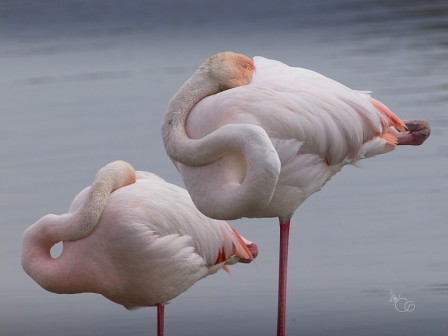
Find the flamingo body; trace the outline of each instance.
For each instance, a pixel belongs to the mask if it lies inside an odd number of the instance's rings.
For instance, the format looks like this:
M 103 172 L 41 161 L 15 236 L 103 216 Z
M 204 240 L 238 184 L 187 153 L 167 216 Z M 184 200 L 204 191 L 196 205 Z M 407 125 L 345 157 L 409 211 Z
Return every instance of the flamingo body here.
M 215 265 L 222 243 L 229 257 L 232 249 L 231 233 L 224 222 L 211 220 L 196 211 L 185 190 L 165 182 L 151 173 L 137 172 L 137 181 L 133 184 L 116 190 L 110 197 L 95 231 L 95 235 L 89 236 L 78 242 L 66 242 L 63 249 L 70 255 L 76 255 L 76 260 L 84 260 L 88 258 L 93 246 L 101 249 L 101 254 L 94 255 L 93 264 L 105 266 L 101 272 L 107 282 L 101 292 L 105 297 L 128 308 L 143 306 L 152 306 L 170 301 L 193 285 L 197 281 L 218 271 L 224 264 Z M 77 197 L 69 210 L 72 211 L 85 200 L 89 188 L 85 188 Z M 228 236 L 218 234 L 213 226 L 217 224 Z M 110 261 L 104 265 L 105 255 Z
M 24 237 L 22 263 L 25 270 L 37 283 L 47 290 L 58 293 L 71 293 L 92 292 L 101 294 L 112 301 L 122 305 L 128 309 L 145 306 L 155 306 L 168 302 L 189 288 L 197 281 L 238 261 L 249 262 L 256 254 L 256 246 L 240 236 L 225 222 L 207 218 L 196 209 L 186 191 L 165 181 L 153 174 L 146 172 L 137 172 L 135 182 L 120 187 L 110 194 L 98 221 L 90 233 L 83 238 L 64 241 L 62 254 L 54 260 L 50 255 L 49 248 L 58 241 L 51 232 L 51 225 L 62 227 L 69 221 L 70 215 L 79 213 L 89 201 L 92 187 L 87 187 L 76 196 L 71 205 L 67 215 L 46 215 L 25 231 Z M 70 227 L 77 226 L 75 221 Z M 251 253 L 246 244 L 252 249 Z
M 393 127 L 404 129 L 403 123 L 391 113 L 387 113 L 375 108 L 375 105 L 383 107 L 366 92 L 353 90 L 337 82 L 315 72 L 306 69 L 290 67 L 280 62 L 260 57 L 254 57 L 255 71 L 250 84 L 217 93 L 201 100 L 190 112 L 186 124 L 187 134 L 194 139 L 199 139 L 227 124 L 251 124 L 260 126 L 265 130 L 276 151 L 281 164 L 281 168 L 272 198 L 268 206 L 255 212 L 248 212 L 245 217 L 277 217 L 292 214 L 305 199 L 318 190 L 345 165 L 366 157 L 388 152 L 395 148 L 395 143 L 389 139 L 389 135 L 393 138 L 397 132 Z M 186 185 L 195 202 L 201 204 L 208 198 L 207 190 L 219 189 L 228 184 L 241 184 L 245 177 L 247 167 L 244 157 L 239 153 L 228 153 L 216 161 L 201 167 L 177 164 Z

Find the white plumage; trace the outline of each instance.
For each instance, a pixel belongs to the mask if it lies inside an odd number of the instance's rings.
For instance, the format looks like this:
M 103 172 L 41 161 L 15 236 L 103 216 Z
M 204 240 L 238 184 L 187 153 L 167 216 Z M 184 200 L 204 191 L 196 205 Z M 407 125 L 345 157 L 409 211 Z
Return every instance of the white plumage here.
M 159 305 L 168 302 L 189 288 L 197 281 L 228 265 L 241 261 L 250 262 L 256 255 L 256 245 L 244 239 L 225 222 L 204 217 L 195 207 L 186 191 L 148 172 L 135 172 L 131 166 L 123 162 L 118 161 L 105 166 L 98 174 L 92 187 L 87 187 L 76 196 L 71 205 L 68 214 L 44 216 L 25 231 L 23 245 L 22 264 L 26 272 L 42 287 L 55 293 L 71 293 L 92 292 L 101 294 L 111 300 L 128 308 Z M 63 253 L 55 259 L 50 256 L 50 247 L 63 239 Z
M 260 57 L 254 57 L 255 70 L 251 84 L 233 88 L 202 99 L 190 112 L 186 124 L 186 131 L 191 138 L 199 139 L 227 124 L 251 124 L 260 126 L 265 130 L 277 152 L 281 167 L 275 191 L 269 206 L 251 215 L 251 217 L 274 217 L 291 214 L 308 196 L 317 191 L 346 164 L 352 163 L 362 158 L 390 151 L 396 146 L 382 137 L 383 134 L 396 134 L 395 125 L 403 126 L 395 120 L 390 118 L 372 104 L 379 103 L 366 92 L 353 90 L 337 82 L 310 70 L 290 67 L 280 62 Z M 205 193 L 226 184 L 240 183 L 244 180 L 246 173 L 246 162 L 241 153 L 227 153 L 221 159 L 199 168 L 180 165 L 180 172 L 188 174 L 188 178 L 196 179 L 195 174 L 211 183 L 187 183 L 189 192 L 194 195 L 201 195 L 205 198 L 210 197 Z

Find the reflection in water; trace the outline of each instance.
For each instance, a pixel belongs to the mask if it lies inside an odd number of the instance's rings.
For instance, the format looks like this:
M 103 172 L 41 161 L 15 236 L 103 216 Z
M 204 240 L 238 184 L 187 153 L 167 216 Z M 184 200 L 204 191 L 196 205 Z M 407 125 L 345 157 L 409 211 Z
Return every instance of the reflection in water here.
M 20 266 L 21 233 L 45 213 L 64 213 L 71 196 L 90 181 L 98 167 L 117 159 L 125 159 L 139 169 L 153 171 L 172 183 L 181 184 L 179 175 L 166 157 L 160 138 L 159 125 L 168 100 L 204 58 L 222 49 L 230 49 L 250 55 L 262 55 L 316 70 L 357 89 L 369 89 L 403 118 L 426 118 L 432 125 L 432 137 L 419 149 L 401 148 L 392 154 L 360 163 L 361 169 L 348 167 L 301 207 L 293 220 L 290 248 L 291 260 L 289 279 L 288 326 L 290 334 L 323 335 L 444 335 L 448 303 L 446 247 L 447 225 L 444 209 L 447 201 L 448 55 L 448 1 L 388 1 L 372 0 L 256 2 L 198 0 L 193 2 L 136 0 L 62 1 L 0 1 L 0 95 L 2 103 L 0 130 L 1 172 L 0 201 L 1 225 L 0 333 L 13 336 L 34 333 L 52 335 L 115 335 L 150 334 L 155 329 L 153 313 L 146 310 L 127 312 L 94 295 L 60 296 L 44 292 L 25 275 Z M 241 220 L 233 223 L 240 233 L 260 244 L 260 256 L 252 269 L 234 267 L 230 278 L 223 274 L 199 284 L 169 306 L 168 335 L 228 334 L 232 332 L 262 335 L 275 334 L 275 315 L 277 256 L 277 228 L 273 220 Z M 417 308 L 412 314 L 400 314 L 388 308 L 389 292 L 392 288 L 412 299 Z M 15 323 L 20 315 L 24 323 Z

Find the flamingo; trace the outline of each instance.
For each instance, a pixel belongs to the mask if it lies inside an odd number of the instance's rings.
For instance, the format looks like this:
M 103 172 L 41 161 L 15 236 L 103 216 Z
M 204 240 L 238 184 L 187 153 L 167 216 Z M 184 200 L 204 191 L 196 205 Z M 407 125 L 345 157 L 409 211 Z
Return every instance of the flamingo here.
M 197 210 L 185 190 L 169 183 L 149 172 L 136 172 L 131 165 L 123 161 L 115 161 L 103 167 L 97 174 L 92 186 L 84 189 L 74 199 L 67 214 L 44 216 L 26 230 L 23 237 L 22 265 L 27 274 L 42 287 L 50 292 L 69 294 L 88 292 L 99 293 L 108 299 L 129 309 L 147 306 L 157 306 L 157 316 L 158 335 L 163 336 L 164 304 L 181 294 L 199 280 L 237 262 L 250 263 L 258 252 L 257 245 L 245 239 L 224 221 L 207 218 Z M 59 257 L 53 259 L 50 253 L 51 246 L 63 241 L 63 251 Z
M 356 91 L 313 71 L 289 66 L 281 62 L 261 57 L 249 57 L 231 52 L 222 52 L 208 58 L 184 84 L 171 99 L 162 122 L 161 130 L 166 152 L 177 168 L 194 203 L 200 211 L 211 218 L 229 220 L 245 217 L 279 217 L 280 227 L 279 277 L 277 335 L 284 336 L 285 330 L 287 260 L 290 220 L 295 211 L 309 196 L 323 187 L 326 182 L 346 165 L 354 163 L 360 159 L 391 151 L 398 145 L 418 145 L 424 142 L 430 133 L 429 123 L 420 120 L 402 121 L 383 104 L 364 91 Z

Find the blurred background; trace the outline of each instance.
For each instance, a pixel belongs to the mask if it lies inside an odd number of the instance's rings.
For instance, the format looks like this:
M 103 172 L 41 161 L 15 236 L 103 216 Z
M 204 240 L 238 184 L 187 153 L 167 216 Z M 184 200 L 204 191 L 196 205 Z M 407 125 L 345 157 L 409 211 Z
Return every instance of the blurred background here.
M 432 135 L 422 147 L 401 147 L 391 153 L 361 162 L 355 167 L 347 167 L 299 208 L 294 217 L 291 232 L 288 289 L 287 329 L 289 335 L 446 335 L 448 310 L 448 224 L 446 219 L 448 174 L 448 1 L 404 1 L 358 0 L 280 1 L 208 0 L 182 1 L 54 0 L 4 0 L 0 2 L 0 268 L 0 335 L 155 335 L 155 309 L 128 311 L 96 294 L 58 295 L 44 291 L 23 272 L 20 262 L 22 232 L 46 213 L 64 214 L 74 196 L 91 182 L 97 170 L 110 161 L 123 158 L 139 170 L 154 172 L 173 184 L 183 185 L 178 173 L 166 156 L 160 137 L 160 123 L 169 99 L 207 57 L 224 49 L 281 60 L 292 66 L 310 68 L 355 89 L 369 90 L 403 119 L 427 119 L 432 127 Z M 233 266 L 230 278 L 224 271 L 201 281 L 166 307 L 166 335 L 275 335 L 276 325 L 278 225 L 276 218 L 232 221 L 232 225 L 243 235 L 259 244 L 260 254 L 255 264 Z M 391 290 L 415 303 L 415 311 L 400 313 L 389 300 Z

